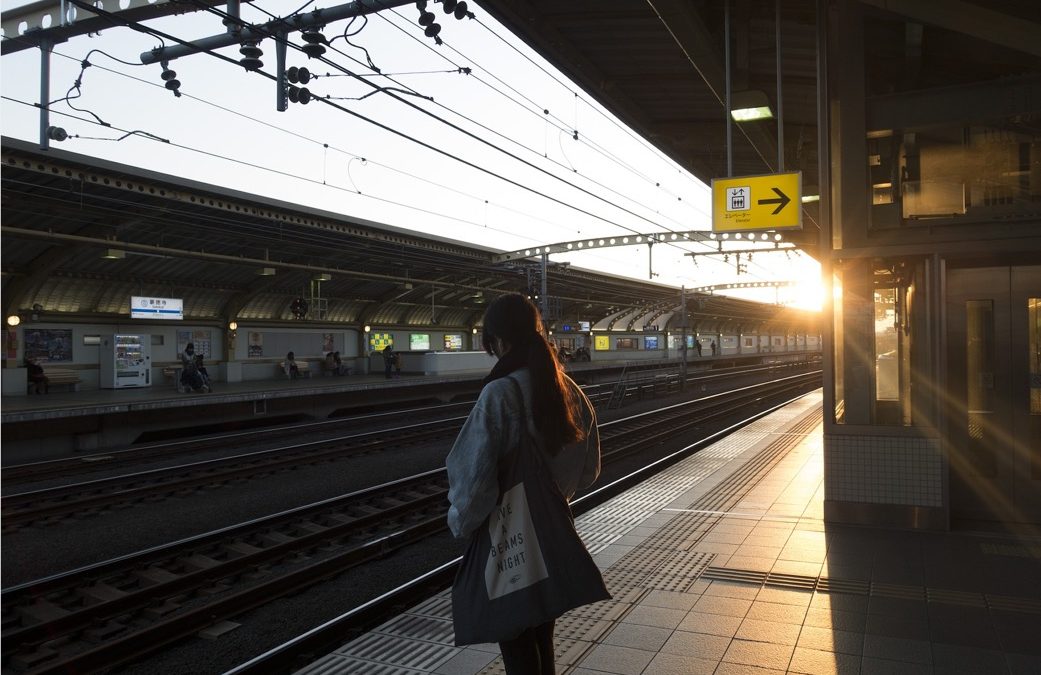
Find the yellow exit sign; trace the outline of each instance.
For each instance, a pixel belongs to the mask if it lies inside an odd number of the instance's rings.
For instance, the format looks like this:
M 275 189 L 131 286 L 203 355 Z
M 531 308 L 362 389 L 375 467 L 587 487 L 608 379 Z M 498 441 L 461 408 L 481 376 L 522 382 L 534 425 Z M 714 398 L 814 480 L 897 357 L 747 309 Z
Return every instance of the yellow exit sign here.
M 713 216 L 712 231 L 719 232 L 750 231 L 801 228 L 801 172 L 785 173 L 714 179 L 712 183 Z

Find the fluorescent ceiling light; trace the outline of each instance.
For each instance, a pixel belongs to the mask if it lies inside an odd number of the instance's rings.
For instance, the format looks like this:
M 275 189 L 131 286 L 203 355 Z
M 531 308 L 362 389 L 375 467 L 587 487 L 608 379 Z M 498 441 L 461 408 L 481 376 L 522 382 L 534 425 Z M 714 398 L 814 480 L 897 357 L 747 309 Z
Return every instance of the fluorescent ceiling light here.
M 101 258 L 108 259 L 121 259 L 125 258 L 126 252 L 120 249 L 106 249 Z
M 731 115 L 734 120 L 739 122 L 773 118 L 773 114 L 765 93 L 760 90 L 747 90 L 734 93 L 731 100 Z

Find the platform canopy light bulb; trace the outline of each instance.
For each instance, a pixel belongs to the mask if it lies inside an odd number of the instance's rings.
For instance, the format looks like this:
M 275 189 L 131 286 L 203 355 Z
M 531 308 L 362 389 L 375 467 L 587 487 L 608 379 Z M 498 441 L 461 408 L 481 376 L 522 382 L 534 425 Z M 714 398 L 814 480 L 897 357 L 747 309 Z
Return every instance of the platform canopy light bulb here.
M 7 325 L 11 327 L 15 327 L 21 323 L 21 318 L 17 315 L 9 315 L 7 318 Z
M 734 120 L 741 122 L 774 118 L 766 94 L 760 90 L 746 90 L 734 93 L 731 102 L 731 115 Z
M 365 325 L 363 329 L 364 332 L 366 333 L 370 333 L 371 331 L 371 326 L 369 325 Z
M 228 326 L 228 327 L 230 331 L 235 331 L 237 330 L 238 326 L 237 322 L 233 321 L 231 321 Z

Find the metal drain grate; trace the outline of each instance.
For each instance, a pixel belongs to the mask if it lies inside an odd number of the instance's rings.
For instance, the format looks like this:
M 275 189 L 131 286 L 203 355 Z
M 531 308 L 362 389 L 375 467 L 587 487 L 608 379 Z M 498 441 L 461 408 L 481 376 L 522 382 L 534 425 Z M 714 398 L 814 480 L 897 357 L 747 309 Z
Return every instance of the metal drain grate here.
M 701 575 L 701 579 L 742 583 L 765 587 L 782 587 L 824 593 L 835 593 L 917 601 L 926 601 L 930 603 L 986 608 L 997 610 L 1041 615 L 1041 598 L 1022 598 L 956 590 L 822 577 L 813 577 L 798 575 L 773 574 L 756 571 L 718 567 L 708 567 Z

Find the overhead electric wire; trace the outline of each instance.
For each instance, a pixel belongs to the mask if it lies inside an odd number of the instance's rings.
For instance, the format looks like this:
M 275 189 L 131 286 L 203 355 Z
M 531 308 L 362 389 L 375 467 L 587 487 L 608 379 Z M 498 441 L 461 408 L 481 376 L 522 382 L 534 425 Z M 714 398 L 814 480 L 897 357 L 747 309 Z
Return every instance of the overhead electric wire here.
M 576 207 L 552 196 L 520 184 L 495 172 L 476 165 L 471 162 L 446 151 L 426 143 L 409 135 L 370 119 L 365 116 L 328 101 L 319 99 L 339 110 L 375 125 L 445 156 L 484 172 L 492 176 L 567 207 L 578 211 L 595 218 L 630 231 L 635 231 L 596 214 Z M 511 157 L 576 189 L 592 196 L 614 207 L 619 208 L 650 223 L 655 224 L 648 219 L 642 217 L 565 180 L 561 179 L 497 146 L 439 117 L 392 94 L 388 94 L 397 100 L 418 110 L 470 137 Z M 113 18 L 112 15 L 101 10 L 100 12 L 116 23 L 127 25 L 137 30 L 184 44 L 190 44 L 180 39 L 141 25 L 136 22 Z M 202 49 L 201 51 L 238 66 L 238 62 L 218 54 L 211 50 Z M 232 161 L 236 161 L 222 156 L 215 153 L 211 153 L 186 146 L 179 146 L 187 149 Z M 326 63 L 351 75 L 355 75 L 338 64 L 328 59 L 321 59 Z M 79 0 L 70 0 L 75 4 L 82 7 L 87 5 Z M 299 50 L 298 46 L 286 40 L 286 43 Z M 271 75 L 260 71 L 263 76 L 273 79 Z M 265 167 L 250 165 L 265 170 L 274 171 Z M 362 81 L 366 81 L 361 78 L 356 78 Z M 472 222 L 468 224 L 479 225 Z M 92 8 L 96 11 L 100 8 Z
M 324 98 L 316 98 L 316 100 L 435 152 L 521 189 L 535 194 L 560 205 L 621 228 L 636 232 L 623 225 L 535 189 L 456 155 Z M 536 170 L 610 205 L 610 202 L 580 187 L 576 186 L 457 126 L 390 92 L 384 92 L 390 97 L 494 149 L 499 151 Z M 239 63 L 210 49 L 201 49 L 189 42 L 131 20 L 116 17 L 110 12 L 87 4 L 82 0 L 68 0 L 74 5 L 87 9 L 116 22 L 189 46 L 241 67 Z M 242 21 L 214 8 L 203 6 L 205 10 L 245 25 Z M 321 61 L 339 70 L 354 75 L 344 67 L 324 57 L 318 57 Z M 615 207 L 653 224 L 650 220 L 621 207 Z M 254 71 L 270 79 L 276 79 L 271 75 L 258 69 Z M 286 39 L 284 43 L 300 51 L 299 46 Z M 356 78 L 372 87 L 378 88 L 363 78 Z M 277 36 L 268 34 L 274 40 L 279 40 Z
M 592 110 L 658 156 L 672 165 L 682 175 L 692 181 L 696 181 L 698 186 L 705 186 L 702 182 L 681 167 L 659 149 L 649 143 L 643 138 L 611 116 L 607 114 L 598 107 L 593 105 L 582 96 L 572 87 L 562 81 L 507 40 L 496 31 L 479 19 L 474 19 L 478 24 L 497 38 L 570 93 L 574 94 L 578 99 L 584 103 Z
M 550 225 L 554 224 L 540 217 L 499 202 L 493 202 L 480 196 L 460 190 L 455 187 L 438 182 L 393 166 L 334 146 L 291 130 L 265 121 L 208 100 L 182 92 L 184 97 L 294 137 L 348 156 L 352 159 L 358 159 L 385 169 L 474 200 L 523 217 Z M 163 85 L 125 73 L 94 64 L 100 70 L 133 80 L 153 87 L 166 90 Z M 392 200 L 382 199 L 358 189 L 356 185 L 354 193 L 364 197 L 369 197 L 406 208 L 415 208 L 410 205 Z M 516 236 L 516 232 L 502 230 L 489 225 L 465 220 L 460 220 L 476 227 Z M 55 51 L 53 54 L 78 62 L 77 58 Z M 253 167 L 259 165 L 249 164 L 229 156 L 229 161 L 241 163 Z M 314 182 L 313 180 L 296 174 L 288 174 L 304 181 Z M 117 140 L 92 137 L 79 137 L 84 139 L 101 140 Z M 321 184 L 340 189 L 346 189 L 336 185 L 330 185 L 323 180 Z M 192 151 L 197 151 L 193 147 L 183 146 Z M 74 116 L 69 116 L 75 119 L 90 122 Z M 441 213 L 443 217 L 450 218 L 451 216 Z M 428 210 L 422 210 L 428 213 L 438 213 Z M 348 172 L 348 176 L 353 182 L 353 178 Z
M 550 112 L 548 107 L 540 105 L 486 68 L 482 67 L 481 70 L 489 75 L 529 104 L 530 108 L 477 75 L 472 75 L 476 80 L 493 91 L 544 122 L 549 123 L 560 131 L 570 134 L 577 132 L 576 126 L 567 124 L 565 120 Z M 615 155 L 583 133 L 578 141 L 586 145 L 596 152 L 649 183 L 654 183 L 656 187 L 660 187 L 660 182 L 645 174 Z M 458 65 L 445 55 L 378 12 L 379 17 L 430 51 L 454 66 Z M 472 63 L 478 62 L 464 54 L 448 41 L 444 41 L 444 45 L 463 58 Z M 386 8 L 400 20 L 411 23 L 393 8 Z M 546 117 L 550 116 L 560 124 L 553 124 Z M 661 152 L 653 148 L 655 154 L 661 158 Z M 649 148 L 644 140 L 640 139 L 641 144 Z M 678 196 L 665 189 L 670 196 Z M 626 130 L 629 135 L 633 136 L 631 131 Z M 569 88 L 569 92 L 578 94 Z M 676 170 L 683 172 L 677 166 Z M 690 207 L 697 211 L 697 207 Z
M 353 116 L 357 117 L 394 134 L 401 136 L 415 143 L 522 189 L 533 193 L 553 202 L 633 233 L 638 233 L 639 231 L 545 193 L 416 138 L 340 105 L 328 99 L 320 98 L 315 99 Z M 630 210 L 613 203 L 606 199 L 568 181 L 478 136 L 419 106 L 396 95 L 392 92 L 384 90 L 384 94 L 501 153 L 549 177 L 559 181 L 593 198 L 657 227 L 671 231 L 659 224 Z M 319 56 L 314 58 L 353 76 L 358 80 L 378 90 L 378 86 L 352 73 L 344 67 L 324 56 Z M 216 8 L 203 5 L 203 9 L 225 19 L 247 25 L 242 21 Z M 285 38 L 268 32 L 267 36 L 276 41 L 281 41 L 299 51 L 303 51 L 301 47 Z M 79 3 L 83 0 L 69 0 L 74 3 Z M 264 72 L 264 76 L 273 77 Z

